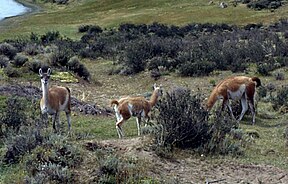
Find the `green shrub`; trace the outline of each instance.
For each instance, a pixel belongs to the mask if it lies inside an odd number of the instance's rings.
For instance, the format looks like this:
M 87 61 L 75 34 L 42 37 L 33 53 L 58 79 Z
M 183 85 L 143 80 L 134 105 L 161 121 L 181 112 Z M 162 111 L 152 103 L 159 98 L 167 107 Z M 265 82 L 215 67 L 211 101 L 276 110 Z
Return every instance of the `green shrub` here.
M 182 88 L 177 88 L 166 94 L 166 96 L 159 103 L 156 107 L 160 114 L 157 117 L 157 122 L 159 130 L 154 134 L 156 143 L 155 144 L 159 146 L 167 147 L 172 146 L 184 148 L 191 147 L 198 147 L 204 145 L 208 141 L 210 136 L 208 132 L 209 128 L 208 121 L 208 112 L 201 107 L 202 100 L 199 95 L 191 95 L 189 90 Z
M 17 54 L 14 59 L 14 61 L 12 61 L 12 64 L 15 64 L 13 65 L 17 67 L 21 67 L 28 61 L 28 57 L 25 56 L 20 54 Z
M 9 63 L 9 58 L 3 55 L 0 55 L 0 67 L 3 68 L 7 67 Z
M 40 38 L 43 44 L 48 44 L 54 41 L 59 40 L 62 38 L 59 32 L 57 31 L 48 31 L 46 34 L 41 36 Z
M 136 160 L 130 159 L 122 159 L 115 155 L 110 155 L 104 159 L 101 159 L 99 168 L 97 173 L 97 177 L 96 179 L 97 183 L 140 183 L 144 176 L 144 173 L 140 171 L 142 169 L 138 164 Z
M 276 90 L 277 95 L 274 98 L 273 96 L 272 104 L 273 102 L 273 107 L 278 110 L 281 108 L 286 109 L 288 109 L 288 86 L 282 86 L 280 89 Z
M 179 74 L 182 76 L 203 76 L 207 75 L 212 72 L 215 68 L 216 64 L 214 62 L 204 61 L 198 61 L 194 62 L 187 62 L 179 66 L 178 71 L 179 69 Z
M 38 74 L 39 73 L 39 69 L 40 69 L 42 65 L 40 61 L 36 60 L 32 60 L 34 61 L 29 62 L 28 69 L 29 67 L 29 70 L 33 72 Z
M 237 122 L 231 118 L 229 114 L 223 112 L 221 116 L 217 116 L 214 119 L 209 116 L 207 111 L 201 106 L 203 99 L 198 95 L 191 95 L 189 90 L 182 88 L 176 88 L 166 94 L 165 98 L 160 100 L 156 107 L 158 115 L 156 119 L 158 123 L 151 128 L 150 132 L 153 136 L 155 141 L 153 145 L 154 150 L 159 156 L 170 157 L 174 147 L 185 148 L 193 148 L 200 153 L 217 154 L 230 154 L 235 156 L 243 154 L 243 143 L 244 136 L 239 136 L 242 134 L 236 133 L 239 129 L 233 129 L 237 126 Z
M 285 78 L 285 74 L 283 73 L 277 72 L 275 75 L 276 80 L 284 80 Z
M 90 27 L 89 25 L 88 34 L 93 34 L 102 33 L 103 31 L 101 27 L 96 25 L 91 25 Z
M 4 55 L 8 57 L 9 59 L 13 59 L 16 55 L 17 53 L 17 49 L 11 45 L 7 43 L 1 43 L 0 46 L 0 55 Z
M 241 155 L 244 153 L 243 149 L 243 145 L 245 141 L 243 141 L 244 137 L 242 135 L 245 133 L 239 133 L 240 130 L 234 128 L 237 126 L 237 122 L 231 118 L 232 117 L 228 114 L 223 114 L 220 116 L 218 116 L 214 119 L 213 124 L 210 130 L 209 131 L 211 135 L 211 138 L 207 144 L 205 144 L 203 150 L 201 149 L 203 148 L 199 149 L 204 152 L 208 153 L 217 154 L 221 154 L 225 155 L 229 154 L 235 156 Z
M 13 68 L 13 67 L 9 65 L 5 68 L 4 69 L 5 76 L 6 75 L 9 77 L 19 77 L 20 76 L 20 72 L 15 68 Z
M 281 0 L 255 0 L 257 1 L 252 1 L 247 4 L 247 7 L 250 8 L 257 10 L 268 9 L 275 9 L 279 8 L 282 4 L 281 5 Z
M 71 53 L 65 49 L 66 48 L 59 48 L 55 50 L 55 51 L 51 53 L 50 58 L 50 62 L 52 66 L 66 66 L 70 58 L 71 57 L 69 53 Z
M 170 61 L 166 58 L 160 57 L 155 57 L 149 60 L 148 61 L 147 67 L 149 70 L 158 69 L 159 65 L 160 66 L 168 68 L 170 67 L 168 61 Z
M 80 25 L 78 28 L 78 32 L 81 33 L 87 32 L 92 25 Z
M 49 183 L 53 182 L 60 183 L 75 183 L 72 172 L 67 168 L 69 167 L 63 167 L 60 165 L 55 164 L 51 163 L 46 163 L 44 164 L 39 166 L 39 170 L 41 170 L 41 172 L 37 172 L 34 176 L 26 176 L 24 180 L 25 183 Z
M 68 0 L 53 0 L 54 3 L 61 4 L 65 5 L 66 4 L 70 1 Z
M 40 133 L 39 129 L 32 127 L 26 126 L 21 129 L 17 134 L 8 138 L 7 138 L 5 143 L 7 148 L 3 161 L 8 164 L 9 163 L 17 163 L 22 156 L 28 152 L 30 152 L 38 145 L 40 145 L 43 140 L 43 138 L 40 134 Z
M 49 183 L 53 182 L 60 183 L 71 183 L 75 182 L 75 176 L 72 172 L 72 168 L 80 167 L 79 166 L 83 160 L 81 152 L 79 148 L 72 144 L 68 142 L 66 137 L 59 135 L 48 133 L 49 135 L 45 136 L 45 138 L 42 142 L 41 146 L 39 146 L 35 149 L 33 151 L 28 157 L 26 161 L 26 170 L 29 176 L 26 176 L 26 180 L 30 181 L 39 180 L 43 180 Z
M 36 44 L 27 44 L 25 48 L 24 47 L 24 52 L 29 55 L 34 56 L 38 54 L 39 54 L 40 50 L 38 45 Z
M 67 64 L 69 70 L 70 70 L 74 72 L 84 79 L 87 80 L 89 80 L 90 76 L 90 73 L 87 68 L 86 68 L 84 64 L 80 63 L 80 61 L 77 57 L 73 57 L 71 58 L 70 58 Z
M 79 57 L 73 56 L 75 57 L 71 57 L 68 62 L 67 65 L 69 70 L 74 71 L 75 71 L 80 67 L 80 63 L 81 64 L 79 59 L 77 58 Z
M 6 106 L 1 111 L 0 121 L 4 126 L 5 128 L 3 132 L 6 138 L 5 140 L 5 144 L 7 148 L 3 161 L 6 163 L 17 163 L 21 157 L 26 153 L 29 152 L 42 142 L 43 138 L 40 134 L 40 129 L 36 126 L 40 122 L 35 117 L 37 113 L 31 112 L 32 111 L 27 112 L 27 109 L 34 110 L 35 104 L 31 105 L 31 103 L 25 99 L 14 97 L 9 97 L 6 101 Z M 31 109 L 29 105 L 33 106 Z
M 263 63 L 262 63 L 258 65 L 257 66 L 257 72 L 262 75 L 265 76 L 269 76 L 271 71 L 274 69 L 274 68 L 271 63 L 267 63 L 265 62 Z
M 5 108 L 1 109 L 1 119 L 0 117 L 1 122 L 9 128 L 13 128 L 15 130 L 19 130 L 20 126 L 25 124 L 27 119 L 27 115 L 25 113 L 26 107 L 25 103 L 22 99 L 15 97 L 8 97 L 5 103 L 6 104 Z
M 259 87 L 258 90 L 258 94 L 260 98 L 263 98 L 267 96 L 268 90 L 265 86 L 264 87 L 263 85 Z

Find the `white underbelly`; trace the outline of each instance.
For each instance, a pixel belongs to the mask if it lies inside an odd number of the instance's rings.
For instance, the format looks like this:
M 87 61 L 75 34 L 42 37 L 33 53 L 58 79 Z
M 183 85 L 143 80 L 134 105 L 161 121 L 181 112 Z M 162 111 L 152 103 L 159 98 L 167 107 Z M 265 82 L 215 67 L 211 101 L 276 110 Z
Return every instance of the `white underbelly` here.
M 246 87 L 245 84 L 241 84 L 243 85 L 240 85 L 239 89 L 236 91 L 232 91 L 228 90 L 228 94 L 230 99 L 236 100 L 240 99 L 243 95 L 245 91 Z
M 70 96 L 66 95 L 64 103 L 62 104 L 59 103 L 59 110 L 62 111 L 66 109 L 67 107 L 68 102 L 69 98 L 69 97 Z

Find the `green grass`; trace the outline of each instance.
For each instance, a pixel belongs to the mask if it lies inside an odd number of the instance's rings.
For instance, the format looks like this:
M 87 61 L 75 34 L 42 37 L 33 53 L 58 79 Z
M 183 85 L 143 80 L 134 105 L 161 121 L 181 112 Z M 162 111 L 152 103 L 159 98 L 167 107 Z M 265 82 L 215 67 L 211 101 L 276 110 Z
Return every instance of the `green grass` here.
M 260 136 L 259 138 L 255 138 L 253 143 L 245 150 L 245 156 L 239 159 L 240 162 L 272 165 L 288 170 L 288 166 L 287 164 L 288 160 L 288 156 L 287 147 L 285 147 L 285 141 L 284 135 L 285 129 L 288 125 L 287 118 L 287 114 L 274 119 L 263 119 L 257 118 L 256 125 L 252 126 L 249 124 L 244 122 L 241 126 L 244 130 L 251 130 L 259 132 Z
M 98 25 L 102 27 L 109 28 L 117 27 L 120 23 L 144 23 L 149 24 L 154 22 L 158 22 L 171 25 L 185 25 L 189 23 L 223 23 L 241 25 L 245 25 L 249 23 L 261 23 L 266 24 L 277 21 L 281 18 L 288 18 L 288 9 L 287 5 L 273 12 L 266 10 L 260 11 L 256 11 L 249 9 L 244 5 L 240 4 L 236 7 L 230 6 L 224 10 L 218 7 L 217 2 L 213 5 L 208 5 L 209 0 L 196 0 L 192 1 L 188 0 L 175 1 L 167 0 L 160 0 L 156 1 L 152 0 L 141 1 L 131 0 L 84 0 L 80 1 L 74 0 L 67 6 L 58 6 L 51 4 L 38 4 L 42 7 L 42 11 L 31 15 L 11 18 L 6 20 L 0 24 L 0 40 L 22 35 L 28 35 L 32 32 L 39 34 L 43 34 L 52 30 L 58 30 L 62 34 L 75 39 L 81 38 L 81 34 L 77 33 L 79 25 L 88 24 Z M 26 2 L 30 2 L 33 0 L 20 0 Z
M 242 25 L 249 23 L 262 23 L 267 24 L 288 16 L 288 7 L 285 6 L 272 13 L 266 10 L 262 11 L 255 11 L 247 9 L 243 4 L 235 8 L 230 6 L 226 9 L 221 9 L 216 5 L 208 6 L 208 0 L 191 0 L 175 1 L 161 0 L 157 1 L 153 0 L 140 1 L 132 0 L 73 0 L 70 5 L 57 7 L 51 4 L 41 5 L 44 9 L 40 12 L 32 15 L 5 20 L 0 26 L 0 40 L 17 37 L 21 35 L 27 35 L 33 32 L 40 34 L 53 30 L 58 30 L 62 34 L 77 40 L 82 35 L 76 32 L 79 25 L 88 24 L 96 24 L 104 27 L 111 28 L 116 27 L 123 22 L 138 23 L 146 23 L 159 22 L 167 24 L 183 25 L 194 22 L 199 22 L 224 23 Z M 225 160 L 245 163 L 266 164 L 271 165 L 288 170 L 288 153 L 283 134 L 287 125 L 287 115 L 281 115 L 273 110 L 270 104 L 260 102 L 258 108 L 258 112 L 255 126 L 250 125 L 251 117 L 246 115 L 241 123 L 240 127 L 245 131 L 255 131 L 259 132 L 260 138 L 255 138 L 245 150 L 245 155 L 236 159 L 231 159 L 225 156 Z M 152 91 L 152 85 L 155 81 L 149 76 L 149 72 L 145 72 L 132 76 L 107 75 L 107 74 L 114 66 L 112 61 L 102 60 L 93 61 L 87 60 L 82 61 L 92 74 L 92 83 L 64 84 L 72 88 L 72 95 L 79 99 L 85 95 L 85 101 L 92 102 L 102 106 L 108 107 L 111 99 L 129 95 L 142 95 Z M 94 140 L 119 139 L 115 127 L 115 117 L 93 116 L 88 115 L 74 114 L 72 117 L 72 126 L 71 141 L 75 141 L 76 136 L 82 136 L 83 140 Z M 174 73 L 163 76 L 157 81 L 157 84 L 161 83 L 166 91 L 176 86 L 181 86 L 189 88 L 194 93 L 199 91 L 207 97 L 213 88 L 209 81 L 214 81 L 217 83 L 227 76 L 236 75 L 229 71 L 221 71 L 209 76 L 201 77 L 180 77 Z M 9 181 L 22 181 L 24 174 L 22 161 L 19 165 L 15 165 L 0 168 L 0 183 L 9 183 Z M 123 128 L 126 138 L 137 137 L 137 132 L 136 122 L 135 118 L 131 118 L 124 124 Z M 264 77 L 260 76 L 263 84 L 274 83 L 277 87 L 287 83 L 287 68 L 283 68 L 286 78 L 284 81 L 276 81 L 274 76 Z M 33 85 L 40 86 L 40 82 L 38 76 L 25 74 L 21 79 L 14 79 L 19 82 L 36 81 Z M 67 127 L 65 114 L 61 113 L 61 128 L 65 134 Z M 255 71 L 248 70 L 249 73 L 237 73 L 237 75 L 247 75 L 251 76 L 255 75 Z M 6 97 L 0 96 L 0 109 L 4 104 Z M 0 144 L 0 154 L 3 155 L 5 147 Z M 52 81 L 53 84 L 61 82 L 58 81 Z M 48 129 L 52 129 L 51 121 Z M 30 2 L 33 0 L 25 0 Z

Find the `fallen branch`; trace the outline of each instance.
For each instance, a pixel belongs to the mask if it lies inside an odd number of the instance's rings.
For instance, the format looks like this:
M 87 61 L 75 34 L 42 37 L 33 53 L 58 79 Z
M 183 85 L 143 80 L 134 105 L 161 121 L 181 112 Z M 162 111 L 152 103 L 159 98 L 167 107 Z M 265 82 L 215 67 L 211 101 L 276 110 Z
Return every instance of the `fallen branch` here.
M 218 179 L 220 180 L 208 181 L 206 179 L 206 184 L 216 183 L 219 182 L 227 180 L 225 179 Z

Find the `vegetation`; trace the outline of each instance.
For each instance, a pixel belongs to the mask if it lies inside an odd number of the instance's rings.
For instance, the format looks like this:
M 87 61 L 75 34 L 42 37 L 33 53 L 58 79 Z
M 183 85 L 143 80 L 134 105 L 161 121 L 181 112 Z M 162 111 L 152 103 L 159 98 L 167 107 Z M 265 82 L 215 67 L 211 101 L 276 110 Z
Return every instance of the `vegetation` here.
M 286 5 L 268 1 L 243 1 L 247 6 L 240 4 L 222 9 L 216 4 L 208 4 L 208 1 L 143 1 L 135 3 L 131 1 L 117 1 L 25 0 L 39 5 L 44 9 L 35 16 L 13 18 L 18 25 L 6 19 L 3 24 L 11 23 L 9 27 L 0 25 L 0 78 L 1 82 L 0 97 L 0 183 L 94 183 L 181 183 L 181 171 L 190 167 L 201 168 L 202 173 L 230 163 L 250 168 L 251 164 L 275 166 L 278 171 L 287 171 L 287 93 L 287 63 L 288 59 Z M 30 94 L 30 98 L 11 97 L 9 91 L 5 93 L 5 85 L 13 84 L 39 86 L 38 68 L 50 65 L 53 69 L 52 82 L 57 85 L 70 86 L 72 97 L 95 104 L 93 108 L 101 106 L 113 114 L 113 110 L 107 104 L 110 99 L 131 95 L 140 95 L 149 96 L 150 87 L 155 81 L 162 84 L 167 92 L 152 111 L 150 126 L 143 127 L 144 137 L 136 138 L 136 126 L 133 117 L 125 123 L 125 139 L 118 141 L 115 127 L 115 117 L 102 115 L 98 112 L 94 115 L 84 115 L 75 111 L 72 117 L 72 131 L 68 133 L 63 123 L 58 134 L 52 132 L 51 122 L 47 124 L 41 119 L 38 101 L 41 94 L 33 94 L 27 89 L 25 93 Z M 213 87 L 222 79 L 231 75 L 239 75 L 258 76 L 264 85 L 258 89 L 256 125 L 252 126 L 249 113 L 239 125 L 224 112 L 220 117 L 216 116 L 217 106 L 209 114 L 204 107 L 205 99 Z M 241 111 L 239 103 L 232 104 L 236 117 Z M 64 74 L 74 78 L 61 84 Z M 200 183 L 208 180 L 199 175 L 196 181 Z M 274 11 L 260 10 L 263 4 Z M 258 11 L 250 10 L 248 6 Z
M 111 0 L 99 0 L 95 1 L 87 0 L 80 1 L 70 0 L 67 5 L 58 5 L 55 3 L 43 3 L 45 0 L 20 0 L 26 3 L 37 3 L 42 9 L 36 16 L 22 17 L 18 17 L 13 20 L 6 20 L 1 29 L 0 40 L 22 35 L 29 35 L 32 31 L 38 34 L 44 34 L 49 30 L 57 30 L 63 34 L 73 39 L 82 37 L 76 30 L 79 26 L 84 24 L 92 25 L 96 23 L 102 27 L 109 28 L 118 27 L 121 23 L 146 24 L 151 24 L 157 22 L 164 24 L 182 26 L 192 22 L 199 23 L 219 23 L 234 24 L 243 26 L 248 24 L 257 23 L 263 23 L 267 25 L 276 21 L 281 17 L 287 17 L 287 8 L 284 4 L 283 8 L 278 8 L 276 13 L 265 10 L 256 12 L 239 3 L 236 7 L 229 3 L 228 8 L 223 9 L 219 8 L 219 4 L 215 1 L 213 5 L 209 5 L 209 0 L 193 0 L 195 1 L 186 0 L 179 2 L 175 2 L 164 0 L 156 2 L 152 0 L 142 1 L 136 3 L 128 0 L 116 2 Z

